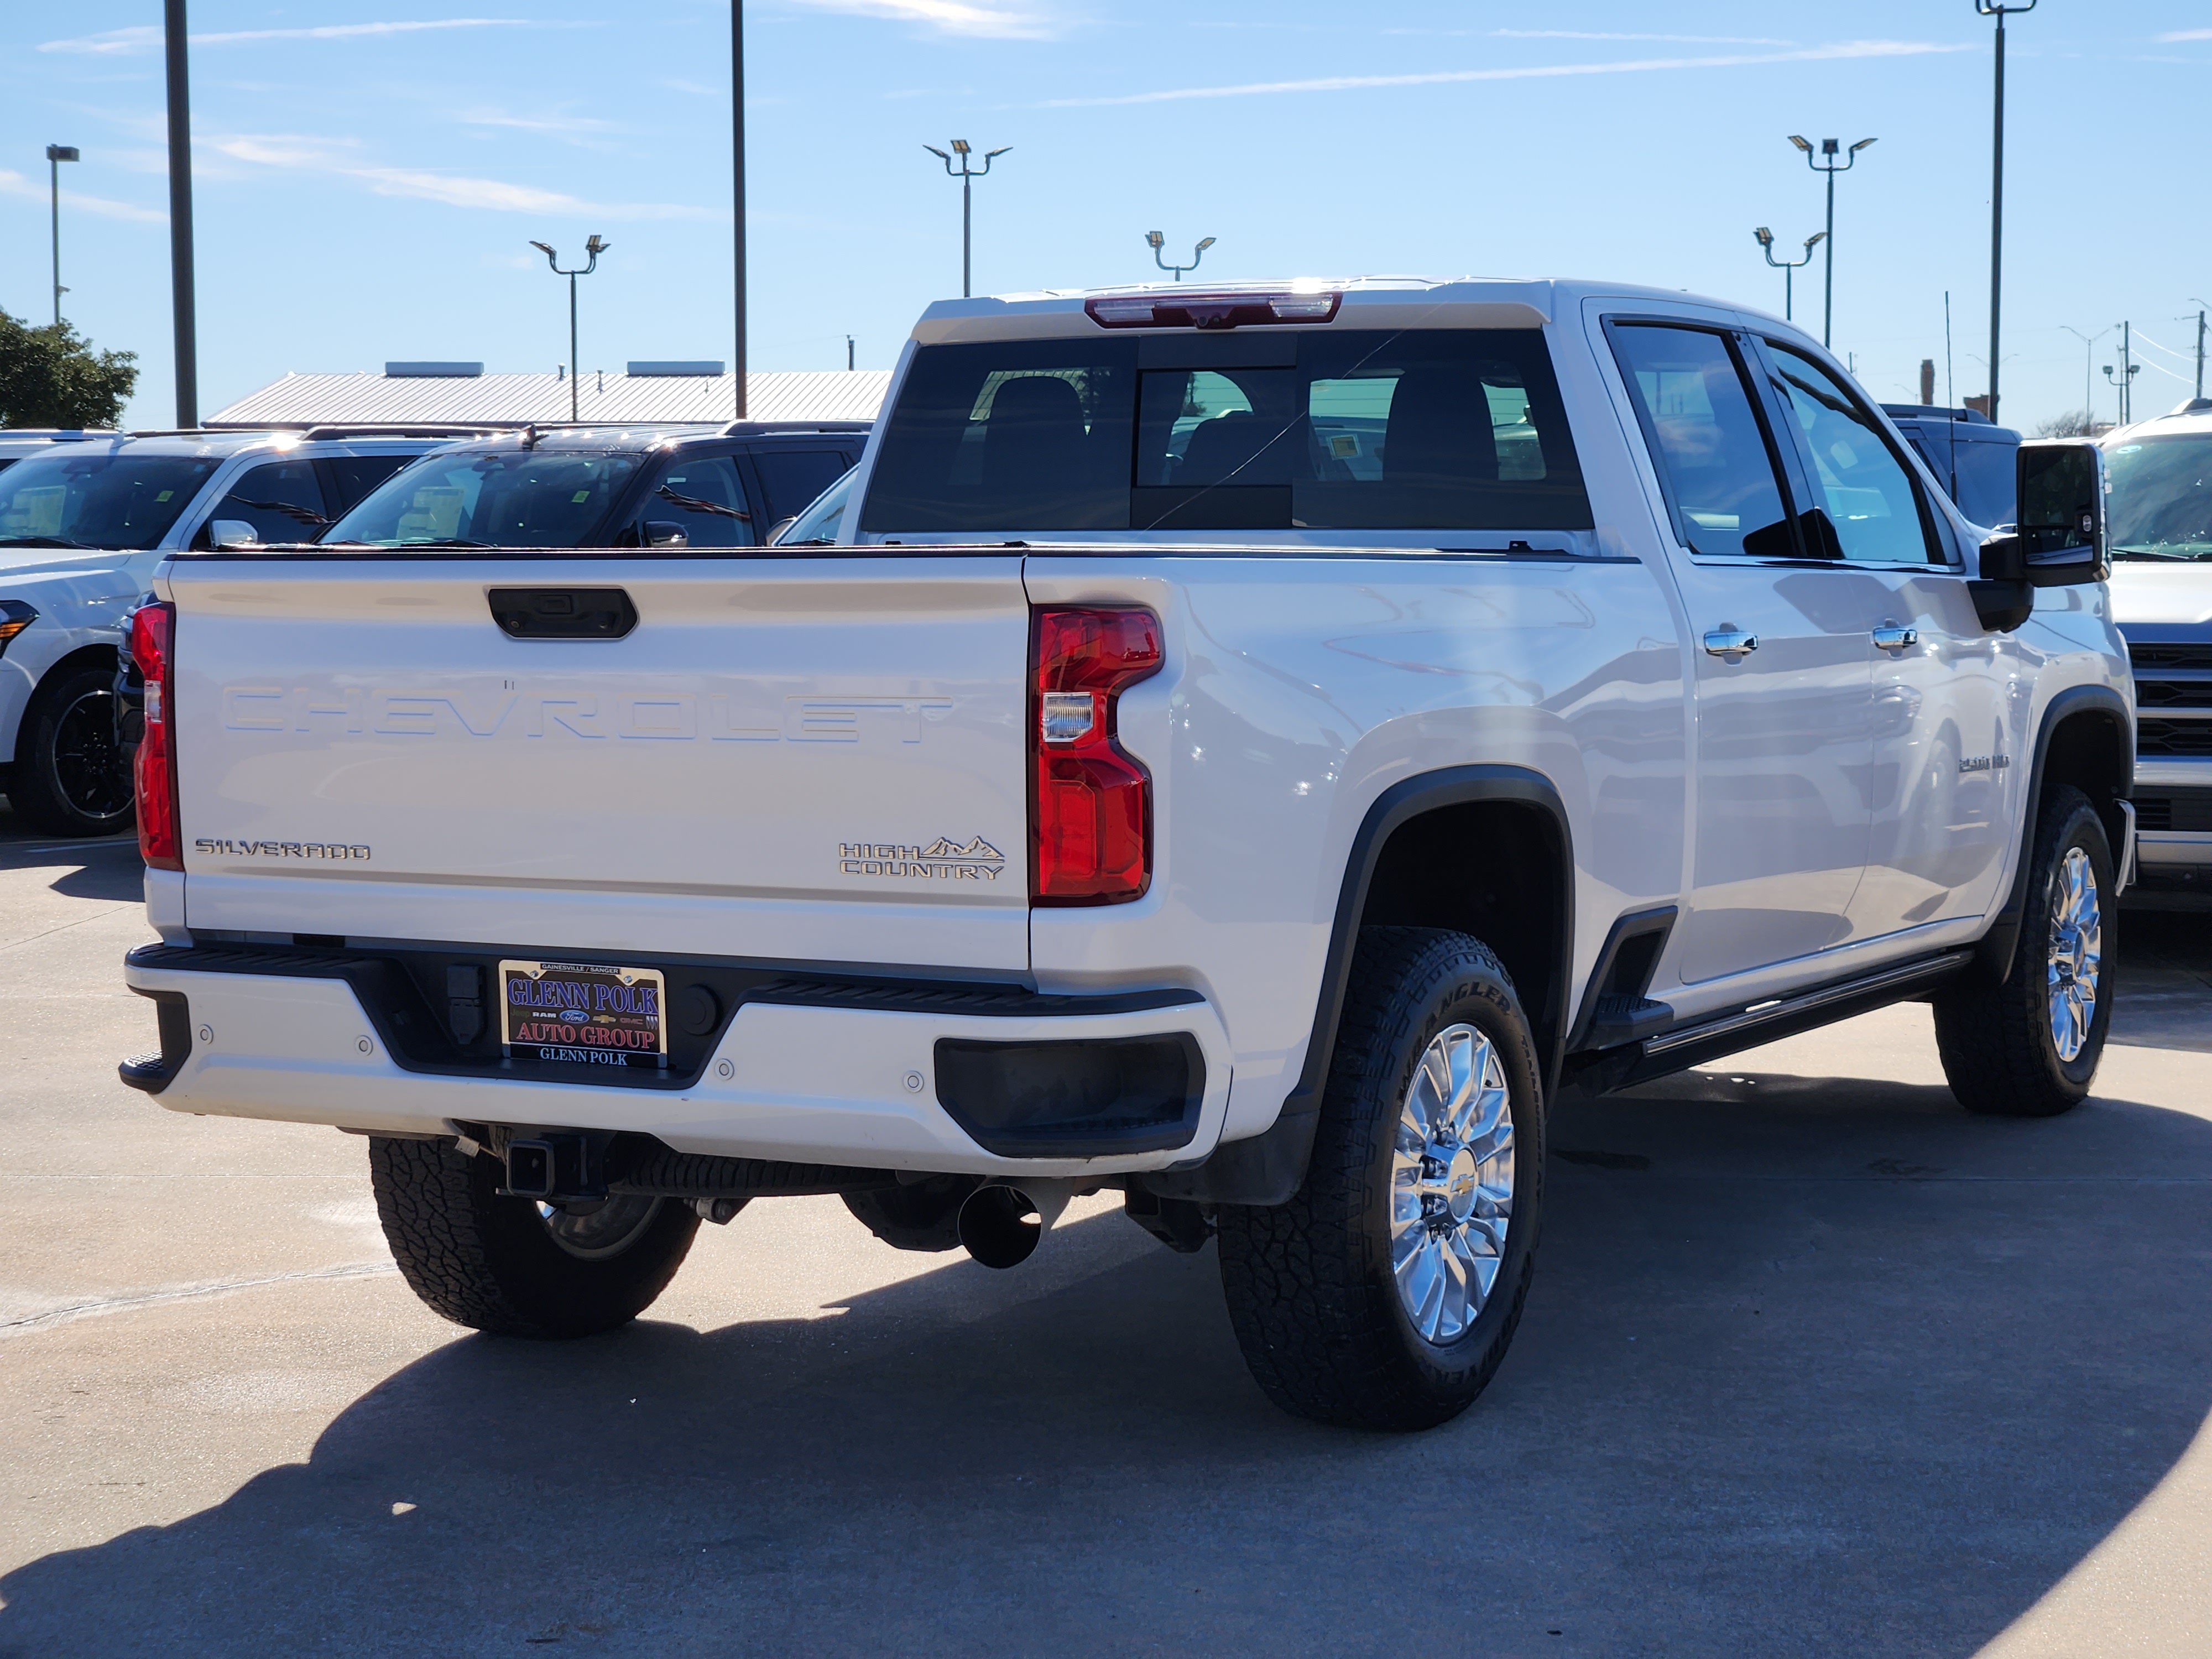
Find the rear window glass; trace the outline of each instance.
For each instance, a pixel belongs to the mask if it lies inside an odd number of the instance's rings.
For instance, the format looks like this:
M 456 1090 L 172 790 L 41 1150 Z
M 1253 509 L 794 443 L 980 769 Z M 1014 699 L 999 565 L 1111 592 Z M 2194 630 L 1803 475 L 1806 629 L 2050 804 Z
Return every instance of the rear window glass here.
M 548 453 L 517 449 L 490 453 L 445 453 L 427 456 L 396 473 L 331 526 L 325 543 L 390 546 L 441 545 L 565 548 L 580 546 L 604 521 L 640 463 L 637 456 Z
M 1547 353 L 1537 331 L 1301 331 L 1267 352 L 1245 337 L 1224 337 L 1218 366 L 1204 366 L 1210 346 L 1200 336 L 1174 340 L 1175 368 L 1148 365 L 1139 338 L 927 346 L 919 350 L 886 428 L 862 516 L 864 532 L 1279 529 L 1583 529 L 1593 522 Z
M 853 465 L 854 453 L 840 449 L 760 448 L 754 450 L 751 456 L 767 499 L 766 509 L 771 521 L 799 514 Z

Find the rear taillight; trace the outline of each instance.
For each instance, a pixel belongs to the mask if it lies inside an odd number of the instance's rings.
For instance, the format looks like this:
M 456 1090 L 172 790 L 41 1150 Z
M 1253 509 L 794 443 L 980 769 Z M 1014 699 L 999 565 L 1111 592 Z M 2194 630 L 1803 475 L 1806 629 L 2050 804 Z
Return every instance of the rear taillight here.
M 1159 672 L 1163 661 L 1158 619 L 1143 609 L 1037 609 L 1033 611 L 1030 742 L 1035 779 L 1031 812 L 1030 890 L 1034 904 L 1079 905 L 1120 902 L 1140 897 L 1149 884 L 1151 857 L 1150 775 L 1115 741 L 1116 703 L 1121 690 Z
M 182 871 L 177 780 L 172 735 L 173 605 L 155 601 L 142 605 L 133 615 L 130 652 L 143 678 L 143 733 L 137 750 L 135 763 L 136 805 L 142 854 L 149 867 Z

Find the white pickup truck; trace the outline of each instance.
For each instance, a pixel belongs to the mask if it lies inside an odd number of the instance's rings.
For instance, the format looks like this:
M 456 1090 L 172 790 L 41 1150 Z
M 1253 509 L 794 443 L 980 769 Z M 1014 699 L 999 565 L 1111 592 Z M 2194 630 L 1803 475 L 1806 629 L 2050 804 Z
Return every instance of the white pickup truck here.
M 1370 281 L 1021 295 L 939 304 L 916 326 L 834 546 L 537 552 L 367 549 L 174 552 L 133 640 L 149 687 L 137 781 L 155 944 L 131 954 L 127 981 L 157 1003 L 161 1046 L 122 1074 L 173 1109 L 324 1123 L 365 1134 L 385 1230 L 407 1279 L 434 1309 L 477 1329 L 550 1337 L 607 1329 L 648 1306 L 708 1221 L 766 1195 L 834 1193 L 889 1243 L 1018 1262 L 1073 1195 L 1118 1188 L 1132 1218 L 1178 1249 L 1215 1240 L 1235 1327 L 1261 1386 L 1286 1410 L 1330 1421 L 1413 1429 L 1462 1410 L 1500 1363 L 1528 1292 L 1541 1213 L 1547 1103 L 1565 1087 L 1619 1088 L 1896 1000 L 1928 997 L 1954 1091 L 1975 1112 L 2049 1115 L 2083 1098 L 2107 1031 L 2117 894 L 2128 878 L 2134 713 L 2126 653 L 2106 612 L 2100 459 L 2091 445 L 2027 446 L 2020 534 L 1981 542 L 1832 358 L 1778 319 L 1682 295 L 1587 283 Z

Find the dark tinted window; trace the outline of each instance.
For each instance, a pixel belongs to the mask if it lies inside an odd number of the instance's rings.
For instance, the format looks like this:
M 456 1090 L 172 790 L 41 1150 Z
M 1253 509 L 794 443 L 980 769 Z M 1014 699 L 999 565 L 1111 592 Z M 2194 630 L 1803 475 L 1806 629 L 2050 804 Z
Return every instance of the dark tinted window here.
M 1129 481 L 1135 396 L 1136 341 L 1124 340 L 1013 342 L 931 346 L 918 350 L 884 433 L 863 514 L 865 531 L 1115 530 L 1129 526 Z
M 1570 529 L 1593 523 L 1543 338 L 1534 331 L 1434 331 L 1159 337 L 1093 343 L 1036 342 L 922 348 L 888 424 L 862 518 L 867 532 L 1262 528 Z
M 1726 338 L 1709 331 L 1654 325 L 1623 325 L 1613 331 L 1616 353 L 1637 400 L 1650 450 L 1678 519 L 1677 533 L 1692 551 L 1710 556 L 1794 556 L 1797 550 L 1765 434 L 1754 412 L 1751 392 Z
M 312 542 L 319 538 L 331 521 L 320 484 L 311 461 L 293 460 L 258 465 L 241 475 L 214 507 L 209 520 L 195 535 L 196 545 L 210 545 L 210 528 L 215 520 L 242 520 L 253 525 L 256 540 L 269 544 Z
M 679 456 L 667 463 L 659 482 L 647 498 L 641 516 L 647 522 L 674 523 L 683 527 L 688 544 L 695 546 L 747 546 L 757 540 L 755 520 L 732 459 L 726 455 Z
M 766 515 L 770 521 L 799 514 L 853 465 L 857 454 L 842 449 L 801 449 L 776 447 L 753 450 L 752 459 L 766 496 Z
M 329 457 L 323 463 L 333 514 L 343 514 L 413 458 L 404 455 L 382 455 Z
M 2010 442 L 1959 440 L 1953 447 L 1956 471 L 1954 499 L 1963 514 L 1973 524 L 1988 528 L 2015 520 L 2017 447 Z
M 45 544 L 123 550 L 152 549 L 170 529 L 219 465 L 215 459 L 124 454 L 40 455 L 25 458 L 0 477 L 0 544 Z
M 458 542 L 508 547 L 576 547 L 602 526 L 640 464 L 637 456 L 550 453 L 520 449 L 433 453 L 402 469 L 344 515 L 325 538 L 328 541 L 395 546 Z

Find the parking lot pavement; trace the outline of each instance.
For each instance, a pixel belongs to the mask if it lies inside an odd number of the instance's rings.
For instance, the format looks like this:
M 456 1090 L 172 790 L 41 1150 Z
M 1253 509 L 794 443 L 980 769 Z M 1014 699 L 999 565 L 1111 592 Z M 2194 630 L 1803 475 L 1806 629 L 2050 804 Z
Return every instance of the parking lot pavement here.
M 2212 1649 L 2212 955 L 2201 925 L 2131 923 L 2141 946 L 2094 1102 L 2050 1122 L 1968 1120 L 1942 1088 L 1924 1007 L 1909 1004 L 1635 1092 L 1556 1111 L 1546 1248 L 1517 1345 L 1485 1399 L 1452 1425 L 1404 1439 L 1330 1431 L 1277 1415 L 1245 1376 L 1222 1311 L 1212 1254 L 1172 1255 L 1092 1199 L 1013 1273 L 880 1247 L 830 1199 L 757 1205 L 702 1238 L 667 1297 L 634 1328 L 572 1346 L 532 1346 L 466 1335 L 423 1310 L 392 1271 L 369 1206 L 362 1142 L 327 1130 L 169 1115 L 115 1082 L 114 1060 L 152 1041 L 150 1009 L 121 990 L 116 959 L 144 933 L 127 844 L 45 850 L 0 828 L 0 1656 L 947 1651 L 1648 1654 L 2165 1654 Z

